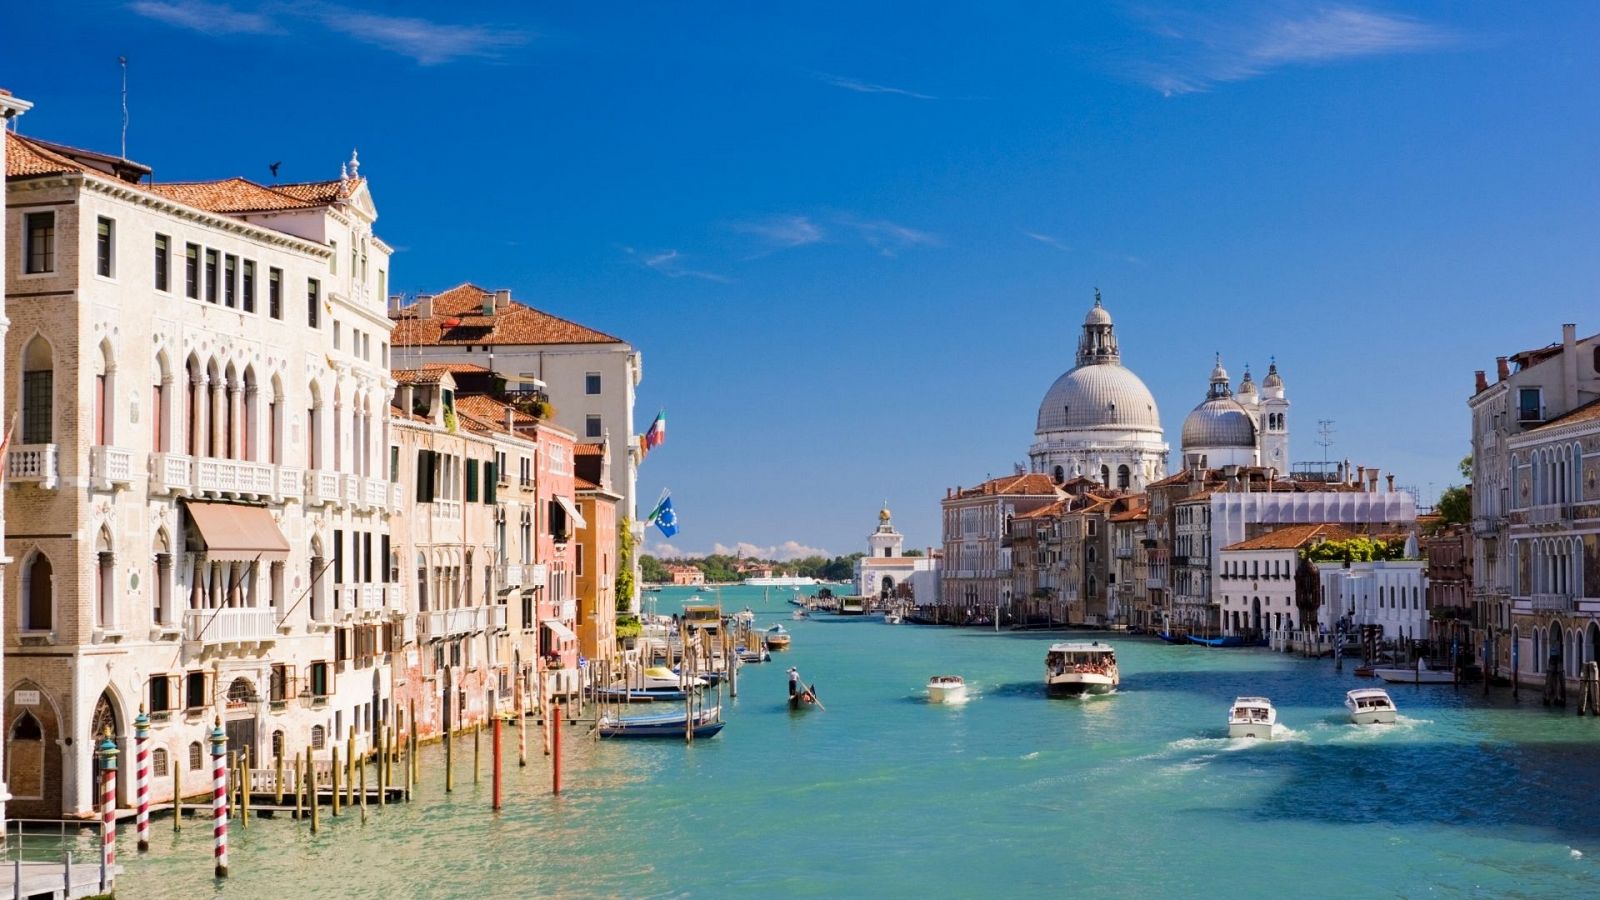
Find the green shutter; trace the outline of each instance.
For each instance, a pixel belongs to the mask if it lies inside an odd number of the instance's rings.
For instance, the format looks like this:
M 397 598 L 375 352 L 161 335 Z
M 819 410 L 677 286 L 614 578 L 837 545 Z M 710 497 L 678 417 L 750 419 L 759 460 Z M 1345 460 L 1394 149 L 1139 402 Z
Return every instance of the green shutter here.
M 418 502 L 430 502 L 432 498 L 429 485 L 432 469 L 429 450 L 417 450 L 417 466 L 416 470 L 417 488 L 416 498 Z
M 476 502 L 478 498 L 479 460 L 469 458 L 466 463 L 466 490 L 465 501 L 470 502 Z
M 496 463 L 491 461 L 484 461 L 484 496 L 483 503 L 492 504 L 496 502 L 497 479 L 497 470 Z

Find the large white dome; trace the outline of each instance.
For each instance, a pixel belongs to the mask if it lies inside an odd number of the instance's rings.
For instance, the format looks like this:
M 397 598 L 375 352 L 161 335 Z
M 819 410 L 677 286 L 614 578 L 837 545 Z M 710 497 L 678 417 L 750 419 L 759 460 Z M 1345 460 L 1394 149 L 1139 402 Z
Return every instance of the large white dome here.
M 1152 394 L 1138 376 L 1118 363 L 1091 363 L 1076 367 L 1059 377 L 1047 392 L 1040 406 L 1037 421 L 1038 432 L 1100 428 L 1161 430 L 1159 414 Z

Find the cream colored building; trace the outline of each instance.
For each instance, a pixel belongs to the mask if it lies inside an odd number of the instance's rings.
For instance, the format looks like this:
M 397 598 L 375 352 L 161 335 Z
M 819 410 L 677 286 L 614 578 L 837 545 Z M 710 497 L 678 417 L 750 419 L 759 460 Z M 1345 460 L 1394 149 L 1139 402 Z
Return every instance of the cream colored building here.
M 168 799 L 176 766 L 194 789 L 203 783 L 205 735 L 220 717 L 234 749 L 249 749 L 256 759 L 325 746 L 355 728 L 363 747 L 392 715 L 387 658 L 401 638 L 405 591 L 389 578 L 389 517 L 399 497 L 388 476 L 388 321 L 384 307 L 390 250 L 371 230 L 377 214 L 355 156 L 329 181 L 267 187 L 242 180 L 153 184 L 148 169 L 130 161 L 7 134 L 5 284 L 10 325 L 6 338 L 5 416 L 19 422 L 6 456 L 6 596 L 18 598 L 5 615 L 5 740 L 16 815 L 84 815 L 93 807 L 92 751 L 95 736 L 109 729 L 122 745 L 122 804 L 132 792 L 131 724 L 142 705 L 152 718 L 154 801 Z

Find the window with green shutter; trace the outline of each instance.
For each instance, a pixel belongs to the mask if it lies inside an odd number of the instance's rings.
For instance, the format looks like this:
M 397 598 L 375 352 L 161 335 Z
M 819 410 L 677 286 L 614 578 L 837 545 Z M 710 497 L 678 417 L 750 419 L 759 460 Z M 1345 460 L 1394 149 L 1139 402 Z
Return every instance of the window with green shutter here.
M 465 501 L 474 502 L 478 501 L 479 481 L 479 461 L 475 459 L 468 459 L 466 465 L 466 492 Z
M 484 480 L 483 503 L 493 505 L 496 501 L 497 479 L 496 466 L 494 462 L 484 461 Z

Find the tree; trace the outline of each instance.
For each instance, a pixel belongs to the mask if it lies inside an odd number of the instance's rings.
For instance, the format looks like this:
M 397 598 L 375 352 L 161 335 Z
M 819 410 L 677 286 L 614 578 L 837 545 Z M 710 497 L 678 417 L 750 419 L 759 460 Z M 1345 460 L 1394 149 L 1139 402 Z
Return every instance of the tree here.
M 922 550 L 914 548 L 912 549 L 903 551 L 903 556 L 908 557 L 922 557 L 924 554 Z
M 640 559 L 641 577 L 645 582 L 657 584 L 667 583 L 671 581 L 671 575 L 664 564 L 657 558 L 648 554 L 641 554 Z
M 1471 494 L 1470 485 L 1465 486 L 1450 486 L 1440 495 L 1435 510 L 1445 524 L 1465 523 L 1471 519 Z
M 614 585 L 615 589 L 614 601 L 617 611 L 626 613 L 632 611 L 635 585 L 633 568 L 634 544 L 630 518 L 624 517 L 618 524 L 618 567 Z
M 1469 483 L 1472 481 L 1473 473 L 1473 457 L 1469 454 L 1461 459 L 1457 467 L 1465 480 Z

